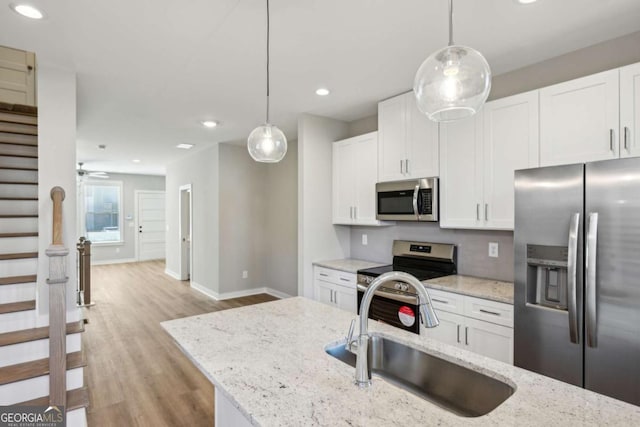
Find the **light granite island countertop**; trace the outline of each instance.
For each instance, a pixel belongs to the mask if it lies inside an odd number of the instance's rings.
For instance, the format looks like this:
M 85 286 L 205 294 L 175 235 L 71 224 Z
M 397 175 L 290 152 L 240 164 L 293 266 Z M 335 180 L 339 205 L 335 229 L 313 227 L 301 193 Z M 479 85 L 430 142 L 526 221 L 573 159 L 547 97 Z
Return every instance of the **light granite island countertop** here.
M 456 426 L 465 425 L 524 426 L 575 425 L 588 426 L 615 425 L 640 425 L 640 408 L 457 348 L 369 320 L 370 330 L 439 357 L 481 372 L 506 382 L 516 389 L 515 393 L 489 414 L 474 418 L 458 416 L 374 376 L 372 388 L 358 389 L 354 384 L 354 369 L 324 352 L 325 347 L 342 339 L 345 335 L 353 315 L 348 312 L 301 297 L 287 299 L 164 322 L 161 324 L 196 366 L 214 383 L 216 391 L 216 412 L 232 409 L 245 425 L 266 426 L 366 426 L 422 425 Z M 220 422 L 219 427 L 232 424 Z M 218 403 L 219 397 L 226 406 Z

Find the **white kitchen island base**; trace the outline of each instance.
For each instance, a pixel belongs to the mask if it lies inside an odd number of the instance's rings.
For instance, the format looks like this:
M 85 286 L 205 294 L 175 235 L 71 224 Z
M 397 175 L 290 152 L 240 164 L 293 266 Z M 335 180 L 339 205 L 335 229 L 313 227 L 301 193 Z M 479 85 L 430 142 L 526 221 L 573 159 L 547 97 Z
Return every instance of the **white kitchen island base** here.
M 215 391 L 215 427 L 251 427 L 252 425 L 249 421 L 223 393 L 216 386 Z

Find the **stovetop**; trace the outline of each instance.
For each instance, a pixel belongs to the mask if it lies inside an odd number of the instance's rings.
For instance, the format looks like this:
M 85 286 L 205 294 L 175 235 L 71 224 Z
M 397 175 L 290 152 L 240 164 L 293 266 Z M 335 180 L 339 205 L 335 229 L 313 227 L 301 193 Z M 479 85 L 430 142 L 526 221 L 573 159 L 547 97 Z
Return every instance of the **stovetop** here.
M 446 272 L 420 269 L 401 266 L 387 265 L 383 266 L 360 270 L 356 273 L 371 277 L 377 277 L 385 273 L 393 271 L 400 271 L 408 273 L 416 277 L 420 281 L 422 281 L 450 275 L 450 272 Z

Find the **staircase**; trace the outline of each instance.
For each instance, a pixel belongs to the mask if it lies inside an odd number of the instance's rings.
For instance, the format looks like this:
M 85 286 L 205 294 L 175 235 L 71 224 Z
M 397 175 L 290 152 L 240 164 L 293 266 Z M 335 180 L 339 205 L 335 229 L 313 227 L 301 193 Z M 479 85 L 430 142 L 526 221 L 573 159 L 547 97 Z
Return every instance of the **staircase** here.
M 0 405 L 24 404 L 49 405 L 49 326 L 38 327 L 36 305 L 39 237 L 50 238 L 38 235 L 38 149 L 37 108 L 0 103 Z M 83 369 L 86 363 L 81 346 L 81 334 L 84 330 L 84 321 L 66 324 L 67 370 L 67 403 L 68 425 L 82 424 L 85 409 L 88 405 L 88 394 L 83 385 Z M 45 257 L 41 262 L 48 262 Z

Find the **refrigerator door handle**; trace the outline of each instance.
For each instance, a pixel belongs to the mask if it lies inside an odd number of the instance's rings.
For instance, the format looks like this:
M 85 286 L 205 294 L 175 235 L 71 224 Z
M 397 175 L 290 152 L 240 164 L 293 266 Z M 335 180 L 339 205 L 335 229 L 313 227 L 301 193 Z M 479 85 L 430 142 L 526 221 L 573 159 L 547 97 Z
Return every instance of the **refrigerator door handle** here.
M 596 267 L 597 243 L 598 213 L 589 213 L 588 217 L 587 232 L 586 240 L 587 240 L 585 259 L 586 269 L 585 304 L 585 309 L 587 344 L 593 348 L 597 347 L 596 326 L 597 321 L 596 292 Z
M 570 338 L 572 343 L 579 343 L 577 308 L 577 285 L 576 281 L 577 265 L 578 241 L 580 217 L 580 213 L 573 213 L 571 219 L 570 224 L 568 244 L 568 262 L 567 266 L 568 270 L 568 314 Z

